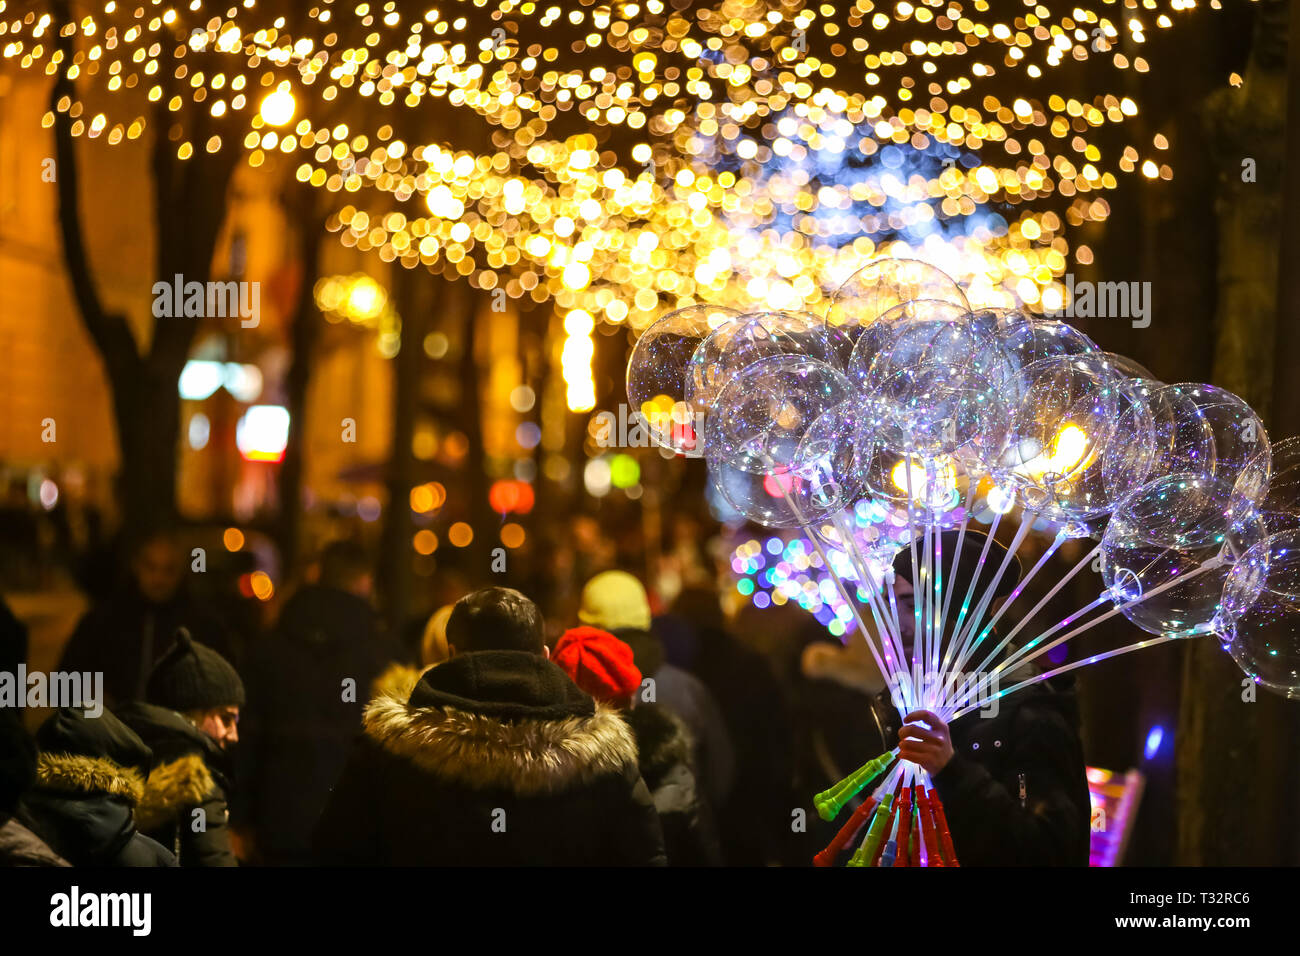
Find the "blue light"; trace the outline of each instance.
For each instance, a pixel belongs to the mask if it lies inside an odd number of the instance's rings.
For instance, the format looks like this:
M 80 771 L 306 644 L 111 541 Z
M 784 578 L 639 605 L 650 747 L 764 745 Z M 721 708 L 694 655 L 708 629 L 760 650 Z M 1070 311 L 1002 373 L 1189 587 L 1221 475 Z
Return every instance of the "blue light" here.
M 1149 760 L 1153 759 L 1156 755 L 1163 741 L 1164 731 L 1160 725 L 1156 725 L 1152 727 L 1147 736 L 1145 746 L 1145 757 Z

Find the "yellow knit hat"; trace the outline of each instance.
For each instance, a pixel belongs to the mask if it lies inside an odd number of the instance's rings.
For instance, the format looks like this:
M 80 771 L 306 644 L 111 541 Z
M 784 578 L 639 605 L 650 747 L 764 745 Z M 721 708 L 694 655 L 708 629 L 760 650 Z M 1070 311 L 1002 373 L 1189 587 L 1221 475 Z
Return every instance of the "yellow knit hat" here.
M 583 623 L 609 630 L 628 629 L 649 630 L 651 623 L 651 612 L 646 590 L 639 580 L 627 572 L 615 570 L 603 572 L 590 579 L 583 589 L 578 617 Z

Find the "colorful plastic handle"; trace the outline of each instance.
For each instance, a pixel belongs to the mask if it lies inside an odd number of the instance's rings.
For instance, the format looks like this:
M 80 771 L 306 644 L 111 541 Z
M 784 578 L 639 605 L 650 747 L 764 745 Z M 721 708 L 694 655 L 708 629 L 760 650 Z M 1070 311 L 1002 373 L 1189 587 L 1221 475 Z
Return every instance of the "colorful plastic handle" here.
M 898 803 L 896 796 L 888 816 L 885 821 L 882 837 L 869 864 L 870 866 L 877 867 L 889 865 L 882 862 L 887 848 L 887 844 L 893 842 L 890 837 L 894 830 L 894 826 L 897 815 Z
M 901 793 L 899 809 L 899 831 L 897 839 L 898 853 L 893 865 L 897 867 L 910 867 L 910 854 L 909 850 L 913 812 L 911 800 L 911 787 L 904 787 Z
M 960 865 L 956 855 L 942 802 L 934 789 L 930 789 L 928 794 L 933 813 L 935 817 L 944 854 L 948 866 L 959 867 Z
M 877 849 L 887 829 L 891 806 L 893 802 L 893 794 L 886 794 L 877 807 L 866 838 L 849 862 L 849 867 L 860 867 L 869 865 L 874 860 Z
M 925 845 L 928 866 L 941 867 L 945 865 L 940 850 L 938 833 L 932 816 L 930 802 L 924 788 L 918 785 L 915 789 L 916 796 L 920 809 L 920 818 L 921 830 Z
M 828 822 L 834 819 L 847 803 L 886 769 L 895 760 L 895 755 L 890 752 L 881 755 L 865 764 L 851 775 L 832 787 L 814 797 L 814 807 L 821 818 Z
M 874 798 L 867 798 L 854 812 L 825 849 L 815 855 L 813 862 L 815 867 L 831 867 L 842 850 L 857 836 L 877 804 Z

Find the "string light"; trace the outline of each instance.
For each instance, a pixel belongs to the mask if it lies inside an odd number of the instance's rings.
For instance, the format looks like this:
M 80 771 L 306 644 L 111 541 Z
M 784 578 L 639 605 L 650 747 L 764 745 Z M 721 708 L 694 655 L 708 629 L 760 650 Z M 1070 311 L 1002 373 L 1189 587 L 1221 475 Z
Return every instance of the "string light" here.
M 733 0 L 683 14 L 658 1 L 569 10 L 517 0 L 447 0 L 415 17 L 391 2 L 312 6 L 291 22 L 247 1 L 239 7 L 194 1 L 181 11 L 108 3 L 103 12 L 63 26 L 33 12 L 0 23 L 4 59 L 115 93 L 140 92 L 178 118 L 197 109 L 244 132 L 193 144 L 181 124 L 177 156 L 240 144 L 254 167 L 276 152 L 291 158 L 298 180 L 350 197 L 328 224 L 344 243 L 410 267 L 425 265 L 514 297 L 553 302 L 564 312 L 640 329 L 668 307 L 704 300 L 814 309 L 830 291 L 808 277 L 841 278 L 867 255 L 912 254 L 930 258 L 990 304 L 1059 302 L 1070 228 L 1106 219 L 1118 173 L 1169 180 L 1173 170 L 1148 150 L 1121 144 L 1124 124 L 1141 111 L 1134 99 L 1103 92 L 1085 101 L 1052 91 L 1051 77 L 1067 63 L 1099 60 L 1119 77 L 1151 69 L 1139 51 L 1153 29 L 1171 29 L 1197 5 L 1187 0 L 1144 0 L 1143 11 L 1027 3 L 1017 16 L 994 15 L 987 0 L 770 4 Z M 87 121 L 84 103 L 66 96 L 55 108 L 69 117 L 74 136 L 139 139 L 153 115 L 119 116 L 126 99 Z M 467 121 L 446 123 L 451 141 L 419 141 L 417 120 L 433 102 Z M 1006 103 L 988 88 L 998 75 L 1014 76 L 1018 96 Z M 585 379 L 574 371 L 570 408 L 586 405 Z M 453 130 L 482 129 L 455 143 Z M 605 146 L 587 129 L 606 127 Z

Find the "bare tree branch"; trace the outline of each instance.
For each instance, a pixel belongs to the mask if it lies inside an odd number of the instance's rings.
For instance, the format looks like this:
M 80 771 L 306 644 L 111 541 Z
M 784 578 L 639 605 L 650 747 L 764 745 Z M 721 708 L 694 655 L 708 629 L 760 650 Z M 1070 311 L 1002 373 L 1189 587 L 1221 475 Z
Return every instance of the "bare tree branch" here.
M 134 338 L 124 315 L 105 311 L 95 286 L 84 243 L 84 233 L 79 208 L 79 169 L 70 113 L 58 109 L 59 101 L 66 96 L 71 103 L 76 101 L 75 87 L 62 70 L 57 75 L 51 92 L 50 107 L 53 114 L 56 164 L 55 173 L 58 202 L 57 214 L 66 266 L 82 322 L 104 360 L 110 379 L 119 380 L 133 376 L 138 370 L 140 359 Z M 57 43 L 66 63 L 71 62 L 73 54 L 72 41 L 60 27 L 56 29 Z M 70 22 L 67 3 L 61 0 L 54 4 L 56 18 L 61 25 Z

